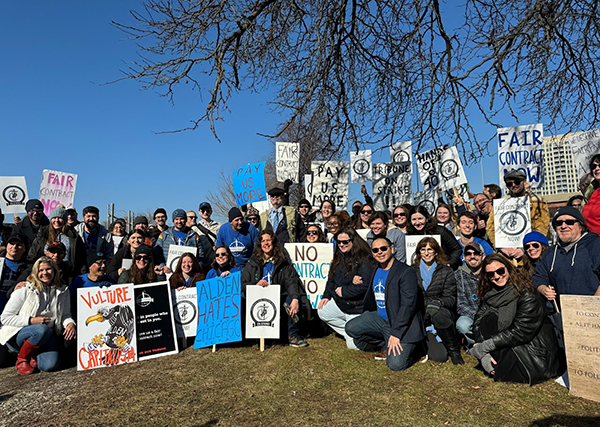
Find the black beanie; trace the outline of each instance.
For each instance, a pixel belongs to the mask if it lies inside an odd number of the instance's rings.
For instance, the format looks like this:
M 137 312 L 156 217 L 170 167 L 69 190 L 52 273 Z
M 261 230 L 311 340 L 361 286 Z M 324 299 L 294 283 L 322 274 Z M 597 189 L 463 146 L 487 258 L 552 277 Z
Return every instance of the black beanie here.
M 235 218 L 244 216 L 242 214 L 242 213 L 238 207 L 235 207 L 231 208 L 228 214 L 229 222 L 232 222 Z
M 557 228 L 556 221 L 557 218 L 563 215 L 568 215 L 572 217 L 580 223 L 580 224 L 585 225 L 585 220 L 581 212 L 577 209 L 571 206 L 562 206 L 556 213 L 553 218 L 552 223 L 553 228 L 555 229 Z

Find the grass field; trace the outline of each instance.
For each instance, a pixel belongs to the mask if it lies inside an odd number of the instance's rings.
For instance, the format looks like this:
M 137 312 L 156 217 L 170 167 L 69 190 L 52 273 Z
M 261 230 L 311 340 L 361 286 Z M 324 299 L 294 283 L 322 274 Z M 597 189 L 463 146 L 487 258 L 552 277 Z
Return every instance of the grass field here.
M 535 386 L 495 383 L 474 368 L 476 360 L 466 355 L 466 365 L 419 363 L 404 372 L 392 372 L 380 361 L 373 360 L 373 354 L 347 350 L 343 341 L 333 336 L 310 340 L 311 347 L 302 349 L 274 346 L 261 353 L 256 346 L 218 347 L 218 351 L 188 349 L 176 355 L 121 366 L 82 372 L 71 369 L 59 372 L 19 376 L 14 368 L 0 370 L 0 426 L 36 426 L 65 425 L 97 426 L 116 425 L 166 426 L 461 426 L 600 426 L 600 404 L 570 396 L 567 390 L 552 381 Z

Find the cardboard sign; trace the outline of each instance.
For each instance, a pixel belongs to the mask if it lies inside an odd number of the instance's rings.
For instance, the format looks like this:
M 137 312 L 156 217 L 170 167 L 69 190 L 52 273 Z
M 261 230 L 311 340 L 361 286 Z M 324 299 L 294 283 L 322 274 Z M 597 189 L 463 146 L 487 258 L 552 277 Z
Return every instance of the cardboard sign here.
M 240 206 L 264 200 L 267 200 L 266 191 L 266 187 L 264 173 L 265 162 L 261 162 L 247 165 L 239 168 L 234 172 L 233 177 L 234 192 L 236 200 L 236 204 Z
M 420 178 L 422 182 L 424 191 L 435 190 L 442 185 L 440 169 L 442 162 L 442 156 L 449 147 L 450 146 L 446 144 L 444 145 L 425 152 L 416 154 L 417 164 Z
M 589 172 L 589 164 L 592 157 L 597 154 L 600 154 L 600 130 L 596 129 L 595 129 L 575 134 L 569 137 L 565 142 L 570 145 L 573 153 L 575 165 L 577 169 L 577 175 L 580 179 L 584 175 Z
M 135 302 L 136 306 L 135 310 L 138 359 L 142 360 L 164 356 L 178 353 L 178 350 L 170 287 L 168 281 L 160 282 L 134 286 Z
M 299 175 L 299 164 L 300 144 L 291 142 L 276 142 L 276 169 L 277 181 L 282 182 L 288 179 L 295 183 L 298 183 Z
M 94 287 L 90 288 L 81 288 L 77 290 L 77 306 L 78 310 L 77 329 L 77 370 L 86 370 L 137 361 L 137 348 L 134 291 L 133 285 L 127 284 L 123 285 L 114 285 L 107 288 Z
M 57 205 L 61 204 L 68 208 L 73 206 L 77 179 L 77 175 L 75 174 L 49 170 L 44 170 L 42 176 L 39 194 L 39 198 L 44 206 L 44 213 L 48 216 Z
M 180 257 L 185 253 L 191 253 L 197 256 L 197 247 L 175 245 L 171 244 L 169 247 L 168 255 L 167 259 L 166 266 L 170 268 L 173 273 L 166 275 L 168 280 L 175 271 L 179 261 Z
M 367 236 L 370 231 L 371 231 L 368 227 L 367 229 L 357 229 L 355 230 L 358 235 L 364 240 L 367 241 Z
M 337 209 L 346 209 L 348 204 L 349 181 L 349 162 L 337 161 L 312 161 L 311 166 L 313 174 L 313 187 L 311 204 L 314 206 L 320 206 L 323 201 L 329 200 L 333 202 Z
M 28 195 L 25 177 L 12 177 L 4 176 L 0 178 L 0 206 L 4 214 L 25 213 L 26 211 L 25 206 L 28 200 Z
M 373 194 L 374 208 L 380 211 L 388 209 L 392 210 L 397 206 L 406 203 L 410 203 L 412 194 L 411 173 L 411 164 L 407 162 L 402 163 L 385 163 L 375 164 L 373 168 Z
M 410 170 L 411 176 L 413 171 L 412 166 L 412 141 L 407 141 L 405 142 L 393 143 L 390 147 L 390 159 L 391 163 L 403 163 L 407 162 L 410 163 Z
M 258 339 L 262 338 L 279 339 L 280 330 L 280 285 L 270 285 L 266 287 L 262 287 L 257 285 L 246 286 L 246 333 L 245 338 L 250 339 Z
M 372 162 L 371 160 L 372 154 L 371 150 L 363 150 L 365 151 L 351 152 L 350 155 L 350 163 L 352 172 L 351 177 L 351 183 L 361 183 L 372 180 Z
M 439 198 L 435 190 L 427 190 L 429 191 L 414 192 L 414 206 L 422 206 L 426 208 L 430 215 L 434 215 L 436 211 L 438 203 Z
M 495 248 L 521 248 L 524 236 L 531 231 L 531 223 L 530 216 L 531 206 L 528 196 L 514 197 L 493 200 L 494 216 Z
M 313 200 L 312 191 L 313 185 L 312 180 L 313 182 L 313 178 L 312 174 L 305 174 L 304 177 L 304 182 L 305 198 L 310 201 L 311 201 L 311 205 Z
M 456 147 L 450 147 L 443 153 L 440 161 L 439 174 L 442 189 L 450 189 L 454 187 L 458 187 L 467 183 L 467 179 L 463 168 L 462 161 L 459 155 Z
M 497 131 L 498 149 L 499 171 L 499 183 L 504 184 L 504 175 L 511 170 L 518 169 L 525 173 L 527 182 L 531 185 L 531 188 L 539 188 L 543 182 L 543 124 L 534 124 L 507 128 L 499 128 Z
M 418 244 L 423 238 L 428 237 L 433 237 L 441 247 L 441 235 L 405 235 L 406 255 L 406 263 L 411 266 L 416 248 Z
M 594 296 L 561 295 L 562 320 L 569 378 L 569 391 L 572 395 L 600 402 L 600 297 Z
M 197 291 L 196 287 L 192 287 L 181 290 L 181 291 L 173 289 L 171 291 L 171 299 L 173 303 L 173 309 L 176 332 L 177 332 L 177 337 L 195 337 L 196 335 L 198 320 Z
M 316 309 L 325 289 L 329 272 L 330 265 L 333 258 L 333 243 L 286 243 L 285 248 L 289 254 L 296 270 L 301 279 L 309 301 L 313 309 Z

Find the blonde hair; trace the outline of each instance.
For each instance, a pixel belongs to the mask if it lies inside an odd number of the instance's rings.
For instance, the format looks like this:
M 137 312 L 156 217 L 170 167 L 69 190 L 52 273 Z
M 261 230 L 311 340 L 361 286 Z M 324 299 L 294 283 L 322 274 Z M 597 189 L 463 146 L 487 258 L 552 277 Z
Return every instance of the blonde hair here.
M 60 280 L 60 271 L 55 261 L 50 258 L 46 256 L 41 256 L 35 263 L 32 269 L 31 273 L 27 278 L 27 282 L 31 284 L 33 287 L 39 291 L 43 290 L 44 285 L 38 277 L 41 263 L 46 263 L 52 268 L 54 272 L 54 276 L 52 280 L 51 286 L 59 287 L 63 286 Z

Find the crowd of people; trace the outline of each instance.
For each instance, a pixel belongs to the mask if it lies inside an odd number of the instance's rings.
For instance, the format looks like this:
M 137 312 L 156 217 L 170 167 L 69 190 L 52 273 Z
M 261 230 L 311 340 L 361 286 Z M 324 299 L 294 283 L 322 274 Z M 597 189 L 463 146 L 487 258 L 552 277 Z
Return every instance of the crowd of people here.
M 485 185 L 483 193 L 443 200 L 441 191 L 436 211 L 408 204 L 378 211 L 363 185 L 364 202 L 354 201 L 350 214 L 327 199 L 317 208 L 304 198 L 295 206 L 289 206 L 289 182 L 268 192 L 270 209 L 260 212 L 251 205 L 231 208 L 223 225 L 212 219 L 212 205 L 202 201 L 197 212 L 175 209 L 169 219 L 165 209 L 157 208 L 152 219 L 136 216 L 131 232 L 121 218 L 106 228 L 99 223 L 99 210 L 93 206 L 84 207 L 80 223 L 76 209 L 57 206 L 47 218 L 39 200 L 28 200 L 25 218 L 8 227 L 0 216 L 0 256 L 4 258 L 0 281 L 0 362 L 4 367 L 15 362 L 20 374 L 59 369 L 70 365 L 77 331 L 75 295 L 78 288 L 126 283 L 145 284 L 169 279 L 172 290 L 194 287 L 198 281 L 241 272 L 242 298 L 248 286 L 281 285 L 281 338 L 292 347 L 309 346 L 305 312 L 310 309 L 303 284 L 284 247 L 285 243 L 331 243 L 334 248 L 327 283 L 316 310 L 321 326 L 342 338 L 348 349 L 374 352 L 374 358 L 384 360 L 391 370 L 405 370 L 415 363 L 430 361 L 464 365 L 463 351 L 479 359 L 478 367 L 495 380 L 533 384 L 561 376 L 567 384 L 560 306 L 561 295 L 600 295 L 600 154 L 591 159 L 589 184 L 551 217 L 546 201 L 527 186 L 524 172 L 515 169 L 505 174 L 506 198 L 527 197 L 530 203 L 531 230 L 517 247 L 496 247 L 493 201 L 502 197 L 499 185 Z M 166 264 L 171 244 L 194 248 L 180 257 L 176 267 Z M 407 256 L 405 236 L 422 236 L 412 257 Z

